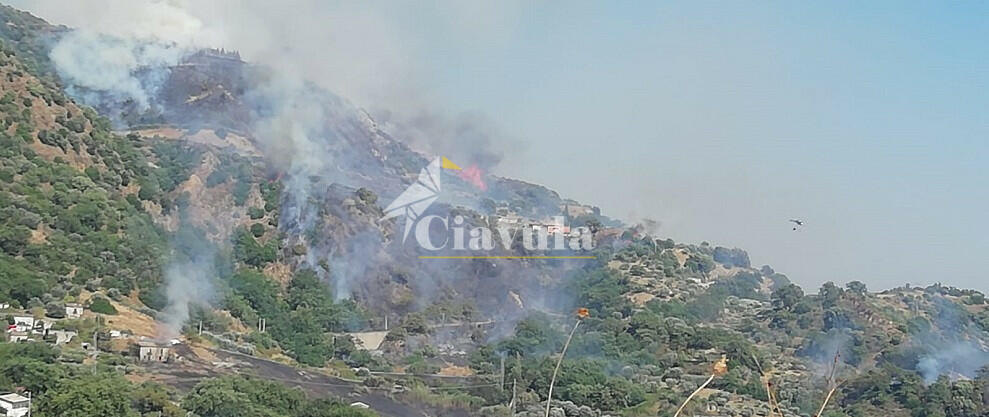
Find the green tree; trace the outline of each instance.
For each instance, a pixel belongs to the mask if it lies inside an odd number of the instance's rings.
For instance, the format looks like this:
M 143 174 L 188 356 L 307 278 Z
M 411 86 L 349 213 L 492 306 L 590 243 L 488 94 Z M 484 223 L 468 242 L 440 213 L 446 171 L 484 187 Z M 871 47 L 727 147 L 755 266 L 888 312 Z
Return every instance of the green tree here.
M 94 416 L 109 417 L 136 417 L 136 411 L 131 406 L 131 400 L 130 396 L 131 388 L 128 382 L 117 374 L 85 374 L 80 376 L 61 380 L 55 389 L 50 391 L 37 402 L 38 414 L 42 416 L 55 417 L 90 417 Z
M 864 297 L 867 293 L 867 288 L 865 284 L 860 281 L 851 281 L 846 284 L 846 289 L 851 293 L 855 295 L 860 297 Z
M 143 415 L 151 415 L 161 417 L 181 417 L 185 416 L 185 412 L 173 404 L 171 396 L 167 390 L 162 386 L 156 383 L 146 382 L 139 387 L 132 395 L 132 399 L 135 409 Z
M 232 376 L 207 380 L 198 384 L 183 400 L 182 408 L 200 417 L 279 417 L 296 415 L 305 403 L 305 398 L 301 391 L 288 388 L 280 384 L 242 376 Z
M 803 299 L 804 295 L 803 290 L 795 284 L 788 284 L 772 292 L 771 298 L 773 305 L 776 310 L 790 311 Z
M 819 296 L 821 300 L 821 304 L 822 308 L 827 309 L 831 308 L 837 305 L 843 293 L 843 290 L 832 282 L 830 281 L 824 283 L 819 291 Z
M 115 315 L 118 313 L 117 311 L 110 302 L 110 301 L 103 297 L 98 296 L 93 298 L 90 302 L 89 309 L 96 313 L 111 315 Z

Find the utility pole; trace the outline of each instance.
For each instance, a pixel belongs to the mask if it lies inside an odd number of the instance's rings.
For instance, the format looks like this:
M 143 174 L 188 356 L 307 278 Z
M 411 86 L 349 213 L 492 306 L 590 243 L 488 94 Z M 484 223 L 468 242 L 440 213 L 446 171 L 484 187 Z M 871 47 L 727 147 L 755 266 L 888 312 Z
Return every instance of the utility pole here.
M 513 415 L 514 415 L 515 409 L 515 404 L 517 396 L 516 386 L 517 384 L 517 379 L 513 378 L 513 382 L 512 395 L 509 405 L 509 409 L 511 410 L 512 414 Z
M 384 330 L 387 331 L 389 330 L 388 316 L 387 313 L 384 317 Z
M 30 417 L 31 415 L 32 401 L 32 395 L 31 391 L 27 391 L 28 397 L 28 406 L 27 417 Z
M 203 322 L 201 319 L 199 322 L 198 331 L 198 335 L 200 335 L 201 336 L 203 332 Z

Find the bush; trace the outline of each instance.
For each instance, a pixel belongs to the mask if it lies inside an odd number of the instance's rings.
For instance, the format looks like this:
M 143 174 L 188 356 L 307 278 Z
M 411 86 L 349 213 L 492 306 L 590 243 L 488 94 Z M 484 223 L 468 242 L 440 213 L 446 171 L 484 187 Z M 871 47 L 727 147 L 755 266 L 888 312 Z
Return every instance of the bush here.
M 52 302 L 45 305 L 45 312 L 46 316 L 53 318 L 60 319 L 66 317 L 65 311 L 65 307 L 62 303 Z
M 254 223 L 250 228 L 251 233 L 256 237 L 260 238 L 261 237 L 265 234 L 265 229 L 264 225 L 259 223 Z
M 89 306 L 90 310 L 96 313 L 111 315 L 115 315 L 118 313 L 111 303 L 106 298 L 100 297 L 94 297 L 91 301 Z
M 253 220 L 261 219 L 265 216 L 265 212 L 262 208 L 256 207 L 250 207 L 247 211 L 248 216 Z

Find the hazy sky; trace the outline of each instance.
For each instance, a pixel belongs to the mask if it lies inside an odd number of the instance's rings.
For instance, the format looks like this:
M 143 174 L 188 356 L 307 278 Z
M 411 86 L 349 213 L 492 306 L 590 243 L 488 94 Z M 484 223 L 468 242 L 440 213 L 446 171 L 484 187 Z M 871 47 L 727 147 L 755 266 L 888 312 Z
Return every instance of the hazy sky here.
M 248 59 L 280 63 L 348 96 L 361 106 L 452 114 L 471 111 L 489 118 L 503 139 L 494 146 L 506 156 L 495 172 L 548 185 L 565 195 L 601 207 L 605 213 L 629 221 L 646 217 L 661 221 L 660 234 L 679 240 L 745 248 L 756 264 L 768 263 L 812 291 L 824 281 L 862 280 L 874 289 L 937 282 L 989 291 L 989 190 L 989 46 L 988 2 L 621 2 L 500 3 L 496 6 L 471 6 L 461 2 L 417 4 L 357 3 L 241 1 L 155 2 L 148 0 L 17 0 L 10 3 L 58 23 L 79 26 L 158 28 L 143 21 L 166 14 L 165 27 L 178 20 L 164 9 L 175 8 L 195 19 L 179 26 L 199 42 L 240 49 Z M 789 217 L 807 220 L 804 230 L 790 231 Z M 141 19 L 127 11 L 144 7 Z

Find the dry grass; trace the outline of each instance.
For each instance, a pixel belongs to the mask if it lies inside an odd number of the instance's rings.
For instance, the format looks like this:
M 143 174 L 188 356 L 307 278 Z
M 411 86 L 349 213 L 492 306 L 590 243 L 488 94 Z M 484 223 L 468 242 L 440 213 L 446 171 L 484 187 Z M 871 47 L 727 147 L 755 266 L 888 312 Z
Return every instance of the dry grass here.
M 103 316 L 108 328 L 116 330 L 127 330 L 137 336 L 153 338 L 157 336 L 158 326 L 154 319 L 122 303 L 111 300 L 111 303 L 118 312 L 118 315 L 102 315 L 88 311 L 84 312 L 83 317 L 90 317 Z
M 207 361 L 211 362 L 215 362 L 218 360 L 216 356 L 213 352 L 206 348 L 199 345 L 191 345 L 190 343 L 189 347 L 196 356 L 201 359 Z
M 473 370 L 468 367 L 462 366 L 450 365 L 441 369 L 438 374 L 445 376 L 461 376 L 459 377 L 471 376 L 475 374 Z

